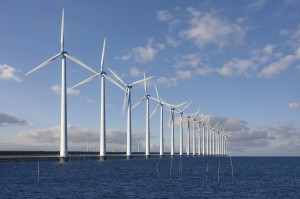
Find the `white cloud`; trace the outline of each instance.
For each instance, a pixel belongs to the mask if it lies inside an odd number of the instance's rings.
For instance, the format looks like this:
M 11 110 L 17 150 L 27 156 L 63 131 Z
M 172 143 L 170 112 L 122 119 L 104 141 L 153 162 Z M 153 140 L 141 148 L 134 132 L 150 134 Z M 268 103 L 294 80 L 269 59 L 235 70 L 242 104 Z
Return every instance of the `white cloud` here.
M 193 53 L 189 54 L 182 55 L 179 57 L 175 58 L 176 63 L 175 63 L 174 67 L 196 67 L 201 65 L 202 64 L 200 55 L 198 54 L 200 53 Z
M 248 9 L 256 11 L 260 11 L 264 6 L 266 2 L 266 0 L 251 0 L 251 2 L 247 7 Z
M 269 64 L 269 65 L 262 69 L 262 70 L 259 74 L 260 77 L 271 77 L 275 76 L 279 74 L 283 71 L 287 69 L 290 65 L 291 64 L 295 61 L 299 59 L 300 59 L 300 48 L 298 48 L 294 53 L 294 54 L 287 55 L 274 62 Z
M 192 71 L 188 70 L 183 71 L 185 70 L 177 70 L 179 71 L 175 71 L 177 72 L 175 73 L 177 78 L 180 79 L 184 80 L 185 79 L 191 79 L 193 76 Z
M 158 11 L 157 14 L 157 16 L 156 16 L 159 21 L 168 21 L 172 19 L 173 17 L 172 15 L 169 11 L 165 10 L 161 10 L 163 11 Z
M 141 73 L 137 67 L 134 66 L 130 68 L 130 73 L 132 77 L 136 77 L 140 75 Z
M 172 37 L 169 35 L 167 35 L 166 38 L 167 43 L 172 46 L 175 47 L 179 46 L 180 42 L 181 41 L 176 40 Z
M 56 94 L 61 94 L 61 85 L 57 84 L 55 86 L 54 84 L 51 88 L 52 91 Z M 81 91 L 71 88 L 68 87 L 67 90 L 67 94 L 74 95 L 78 95 L 80 92 Z
M 22 132 L 19 135 L 20 138 L 26 140 L 26 143 L 30 142 L 31 146 L 36 148 L 34 149 L 44 148 L 43 145 L 47 146 L 46 150 L 52 149 L 57 150 L 59 149 L 60 137 L 60 127 L 58 126 L 51 127 L 42 129 L 36 129 L 28 131 Z M 99 150 L 99 130 L 78 127 L 76 126 L 68 125 L 68 146 L 69 150 L 86 150 L 87 138 L 88 136 L 89 140 L 90 150 L 97 151 Z M 107 152 L 111 150 L 111 143 L 107 140 L 113 140 L 114 146 L 114 151 L 126 151 L 126 132 L 121 131 L 116 129 L 106 129 L 107 148 Z M 138 134 L 140 139 L 141 145 L 145 139 L 144 133 L 138 132 L 133 132 L 132 136 L 133 150 L 136 150 L 137 147 L 135 146 L 137 134 Z
M 0 127 L 5 127 L 9 126 L 18 125 L 24 126 L 31 125 L 32 123 L 26 120 L 19 119 L 19 118 L 11 114 L 2 112 L 1 110 L 0 112 Z
M 161 85 L 165 87 L 177 86 L 178 84 L 178 80 L 174 77 L 166 78 L 168 77 L 159 77 L 156 81 L 158 85 Z
M 252 72 L 256 69 L 257 65 L 251 60 L 247 59 L 237 59 L 235 58 L 226 63 L 222 68 L 218 69 L 218 73 L 223 76 L 231 77 L 232 76 L 246 75 L 247 76 L 251 75 L 251 71 Z
M 14 67 L 9 66 L 5 64 L 1 64 L 0 67 L 0 79 L 13 80 L 17 82 L 22 82 L 22 79 L 15 74 L 16 70 Z
M 199 76 L 206 76 L 214 71 L 211 67 L 207 66 L 203 66 L 205 67 L 200 67 L 195 70 L 195 74 Z
M 288 106 L 289 109 L 300 110 L 300 103 L 294 102 L 293 103 L 289 103 Z
M 274 50 L 275 46 L 271 44 L 269 44 L 265 46 L 263 50 L 264 52 L 265 53 L 271 55 L 273 52 L 273 48 Z
M 159 51 L 165 49 L 165 46 L 162 44 L 158 43 L 154 43 L 154 39 L 150 38 L 149 37 L 146 46 L 140 46 L 132 48 L 130 52 L 126 55 L 119 57 L 116 58 L 124 61 L 128 61 L 132 59 L 136 62 L 142 63 L 146 63 L 147 62 L 152 61 Z
M 246 32 L 244 28 L 237 24 L 232 23 L 223 18 L 218 17 L 215 13 L 211 12 L 209 13 L 205 12 L 200 12 L 193 8 L 187 8 L 192 17 L 190 21 L 190 27 L 186 30 L 182 32 L 182 36 L 187 39 L 193 40 L 198 47 L 201 48 L 208 44 L 213 44 L 220 48 L 222 48 L 228 45 L 237 44 L 242 43 Z

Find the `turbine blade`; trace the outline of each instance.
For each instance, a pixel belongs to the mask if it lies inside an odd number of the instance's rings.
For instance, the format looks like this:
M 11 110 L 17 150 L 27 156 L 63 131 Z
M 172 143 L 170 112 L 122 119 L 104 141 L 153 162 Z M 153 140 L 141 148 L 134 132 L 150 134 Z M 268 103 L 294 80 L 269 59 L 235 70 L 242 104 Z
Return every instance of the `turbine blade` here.
M 193 101 L 190 102 L 183 108 L 182 113 L 192 102 Z
M 149 98 L 159 103 L 161 103 L 161 101 L 150 96 L 149 97 Z
M 145 78 L 146 80 L 145 71 L 144 74 L 144 88 L 146 96 L 147 94 L 147 90 L 146 82 Z
M 169 117 L 168 124 L 170 127 L 171 123 L 171 120 L 172 114 L 170 110 L 170 116 Z
M 158 99 L 160 99 L 157 88 L 156 84 L 154 83 L 156 94 Z
M 124 88 L 118 83 L 113 79 L 108 76 L 104 74 L 102 75 L 110 81 L 121 89 L 125 92 L 126 92 L 128 91 Z
M 28 75 L 33 72 L 39 69 L 48 64 L 54 60 L 62 54 L 60 53 L 59 53 L 55 55 L 41 64 L 36 67 L 27 73 L 25 74 Z
M 79 83 L 73 86 L 72 88 L 78 87 L 78 86 L 88 82 L 94 79 L 100 75 L 102 73 L 97 73 L 99 74 L 96 74 Z
M 105 48 L 106 44 L 106 38 L 104 38 L 104 41 L 102 50 L 101 63 L 101 73 L 103 71 L 104 61 Z
M 61 52 L 65 51 L 64 50 L 64 8 L 62 11 L 62 15 L 61 30 Z
M 214 127 L 215 128 L 216 128 L 219 122 L 218 120 L 216 124 Z
M 147 77 L 149 78 L 139 80 L 132 83 L 131 86 L 132 86 L 139 83 L 150 79 L 154 77 L 155 76 L 150 76 L 152 77 Z
M 133 109 L 137 106 L 144 100 L 147 98 L 145 97 L 144 97 L 136 103 L 131 109 Z
M 154 115 L 160 105 L 161 104 L 157 104 L 157 105 L 153 111 L 150 116 L 150 118 Z
M 176 108 L 181 106 L 187 103 L 188 103 L 188 101 L 183 103 L 182 103 L 178 105 L 175 105 Z
M 90 71 L 94 73 L 94 74 L 98 74 L 98 72 L 97 72 L 85 64 L 83 62 L 72 56 L 67 54 L 64 54 L 64 56 L 65 56 L 74 62 L 85 68 Z
M 126 105 L 127 100 L 128 102 L 128 97 L 127 96 L 128 92 L 125 92 L 124 100 L 123 104 L 122 115 L 124 114 L 125 107 Z
M 127 87 L 127 84 L 114 72 L 109 68 L 108 69 L 113 75 L 116 79 L 117 79 Z

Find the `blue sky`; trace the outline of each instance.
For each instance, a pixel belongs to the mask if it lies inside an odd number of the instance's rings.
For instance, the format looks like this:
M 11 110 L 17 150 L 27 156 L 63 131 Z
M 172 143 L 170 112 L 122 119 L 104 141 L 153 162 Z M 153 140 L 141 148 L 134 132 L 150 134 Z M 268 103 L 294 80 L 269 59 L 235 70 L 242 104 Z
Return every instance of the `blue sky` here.
M 297 86 L 300 82 L 300 3 L 295 0 L 277 1 L 259 0 L 237 1 L 169 1 L 47 1 L 29 0 L 25 1 L 5 0 L 0 2 L 0 91 L 0 150 L 59 150 L 59 144 L 61 64 L 59 59 L 26 77 L 28 71 L 60 51 L 60 30 L 62 9 L 65 8 L 65 51 L 84 62 L 95 70 L 100 70 L 100 58 L 103 39 L 107 37 L 107 45 L 105 57 L 105 71 L 109 67 L 123 77 L 124 81 L 130 83 L 143 78 L 143 71 L 148 76 L 156 76 L 148 83 L 150 95 L 155 96 L 153 81 L 157 84 L 160 95 L 166 102 L 177 104 L 187 101 L 193 101 L 192 105 L 187 109 L 187 113 L 195 112 L 199 105 L 203 115 L 208 115 L 213 126 L 218 120 L 230 135 L 228 149 L 230 155 L 299 155 L 300 131 L 299 119 L 300 113 L 300 90 Z M 69 89 L 68 101 L 69 150 L 85 150 L 87 136 L 90 136 L 90 149 L 99 151 L 100 78 L 74 89 Z M 107 118 L 108 138 L 114 141 L 115 150 L 125 151 L 126 143 L 126 115 L 121 115 L 124 94 L 120 89 L 108 82 L 107 87 Z M 132 111 L 133 117 L 133 151 L 137 150 L 136 140 L 138 135 L 141 143 L 141 150 L 144 150 L 145 128 L 145 102 Z M 91 72 L 67 60 L 67 84 L 69 88 L 92 75 Z M 157 151 L 159 146 L 159 115 L 151 117 L 151 151 Z M 144 95 L 142 84 L 133 88 L 133 104 Z M 168 152 L 170 131 L 167 125 L 169 113 L 165 111 L 165 129 L 166 149 Z M 179 151 L 178 143 L 179 129 L 175 131 L 176 152 Z M 151 102 L 151 111 L 157 103 Z

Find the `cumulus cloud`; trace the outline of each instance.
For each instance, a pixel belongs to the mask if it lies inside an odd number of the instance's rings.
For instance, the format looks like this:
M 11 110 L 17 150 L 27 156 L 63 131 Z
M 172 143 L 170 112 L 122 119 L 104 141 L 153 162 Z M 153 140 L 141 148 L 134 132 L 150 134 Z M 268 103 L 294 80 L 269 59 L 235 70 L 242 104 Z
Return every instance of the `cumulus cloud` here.
M 0 79 L 12 80 L 18 82 L 22 82 L 22 79 L 15 74 L 16 73 L 16 69 L 14 67 L 6 65 L 7 64 L 1 64 L 0 67 Z
M 140 75 L 141 73 L 137 67 L 134 66 L 130 68 L 130 74 L 132 77 L 136 77 Z
M 19 118 L 11 114 L 2 112 L 1 110 L 0 113 L 0 127 L 4 127 L 17 125 L 24 126 L 31 125 L 32 123 L 26 120 L 19 119 Z
M 58 126 L 51 127 L 42 129 L 34 129 L 29 131 L 21 132 L 19 135 L 20 138 L 27 141 L 31 141 L 31 145 L 37 149 L 45 148 L 45 150 L 58 150 L 60 141 L 60 127 Z M 95 151 L 99 151 L 99 130 L 78 127 L 76 126 L 68 125 L 68 144 L 69 150 L 86 150 L 87 142 L 89 142 L 89 149 Z M 114 151 L 126 151 L 126 132 L 121 131 L 117 129 L 106 129 L 107 148 L 107 152 L 111 150 L 113 144 Z M 145 139 L 144 133 L 138 132 L 132 132 L 132 138 L 133 150 L 137 150 L 137 137 L 139 137 L 140 143 L 140 147 L 142 147 Z M 112 139 L 112 142 L 108 141 Z M 43 147 L 44 144 L 47 147 Z
M 264 6 L 267 0 L 251 0 L 250 4 L 247 5 L 247 7 L 249 10 L 260 11 Z
M 165 49 L 165 47 L 163 44 L 159 43 L 155 43 L 153 38 L 148 38 L 148 40 L 146 46 L 140 46 L 132 48 L 130 52 L 127 54 L 117 58 L 122 60 L 125 61 L 133 60 L 136 62 L 141 63 L 145 63 L 151 61 L 152 61 L 159 51 Z
M 175 72 L 177 78 L 183 80 L 187 79 L 191 79 L 193 76 L 192 71 L 188 70 L 178 70 L 177 72 L 176 70 L 176 74 Z
M 289 109 L 300 110 L 300 103 L 294 102 L 290 103 L 289 102 L 288 107 Z
M 54 84 L 51 88 L 52 91 L 56 94 L 60 94 L 61 92 L 61 85 L 57 84 L 55 86 Z M 67 94 L 74 95 L 78 95 L 80 92 L 81 91 L 71 88 L 67 87 Z
M 194 41 L 197 47 L 202 48 L 208 44 L 213 44 L 218 47 L 222 48 L 229 45 L 242 43 L 246 32 L 245 28 L 242 27 L 238 24 L 232 23 L 225 19 L 217 16 L 214 12 L 201 12 L 189 6 L 188 11 L 192 17 L 189 22 L 190 27 L 187 30 L 183 31 L 181 35 L 185 38 Z
M 174 77 L 169 77 L 171 78 L 165 77 L 158 77 L 160 78 L 156 79 L 157 84 L 160 85 L 164 86 L 165 87 L 177 86 L 178 84 L 178 80 Z
M 263 68 L 259 74 L 260 77 L 271 77 L 275 76 L 279 74 L 285 70 L 295 61 L 300 59 L 300 48 L 299 48 L 293 53 L 295 54 L 290 54 L 283 57 L 278 60 L 274 61 L 264 68 Z
M 196 67 L 202 65 L 202 61 L 201 57 L 199 53 L 192 53 L 190 54 L 186 54 L 175 57 L 175 59 L 176 63 L 175 63 L 174 67 Z
M 165 10 L 162 10 L 157 12 L 157 16 L 156 16 L 159 21 L 168 21 L 172 19 L 173 17 L 171 13 L 169 11 Z
M 226 63 L 222 68 L 218 69 L 218 73 L 223 76 L 227 76 L 227 77 L 243 75 L 249 76 L 256 68 L 257 66 L 252 60 L 248 59 L 237 59 L 235 58 Z
M 173 36 L 167 35 L 166 38 L 167 44 L 171 45 L 171 46 L 175 47 L 179 46 L 180 42 L 180 41 L 177 40 L 172 37 Z

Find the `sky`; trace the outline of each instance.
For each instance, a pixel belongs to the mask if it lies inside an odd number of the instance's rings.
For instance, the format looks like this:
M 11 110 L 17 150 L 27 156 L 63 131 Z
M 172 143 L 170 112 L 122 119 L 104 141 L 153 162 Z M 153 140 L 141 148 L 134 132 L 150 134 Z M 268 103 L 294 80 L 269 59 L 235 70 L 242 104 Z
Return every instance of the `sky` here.
M 59 150 L 60 140 L 60 104 L 61 62 L 59 58 L 41 69 L 27 76 L 25 74 L 44 61 L 60 52 L 61 11 L 65 9 L 65 51 L 99 72 L 103 39 L 107 38 L 104 69 L 112 77 L 107 68 L 113 69 L 128 84 L 143 78 L 143 72 L 148 76 L 155 76 L 147 84 L 150 96 L 156 97 L 153 82 L 157 85 L 160 97 L 169 103 L 178 104 L 188 101 L 193 103 L 184 111 L 189 115 L 200 108 L 202 116 L 208 116 L 210 124 L 214 127 L 217 122 L 228 134 L 228 154 L 242 156 L 299 156 L 300 142 L 300 2 L 296 0 L 232 0 L 216 1 L 212 0 L 190 1 L 171 0 L 159 1 L 127 1 L 115 0 L 109 1 L 81 0 L 29 0 L 25 1 L 11 0 L 0 0 L 0 150 Z M 72 89 L 74 85 L 93 75 L 91 72 L 67 59 L 67 83 L 68 89 L 67 102 L 69 151 L 86 151 L 88 136 L 90 150 L 99 152 L 100 98 L 100 78 Z M 107 141 L 107 151 L 126 151 L 126 114 L 122 115 L 124 92 L 108 81 L 106 85 Z M 141 151 L 145 151 L 145 101 L 132 110 L 133 151 L 137 151 L 138 139 Z M 159 116 L 158 111 L 150 120 L 151 151 L 159 151 Z M 164 110 L 164 126 L 166 151 L 170 150 L 170 130 L 168 126 L 169 110 Z M 145 95 L 142 83 L 132 88 L 132 101 L 133 105 Z M 175 152 L 179 152 L 179 120 L 176 118 L 175 141 Z M 151 113 L 158 103 L 151 101 L 150 106 Z

